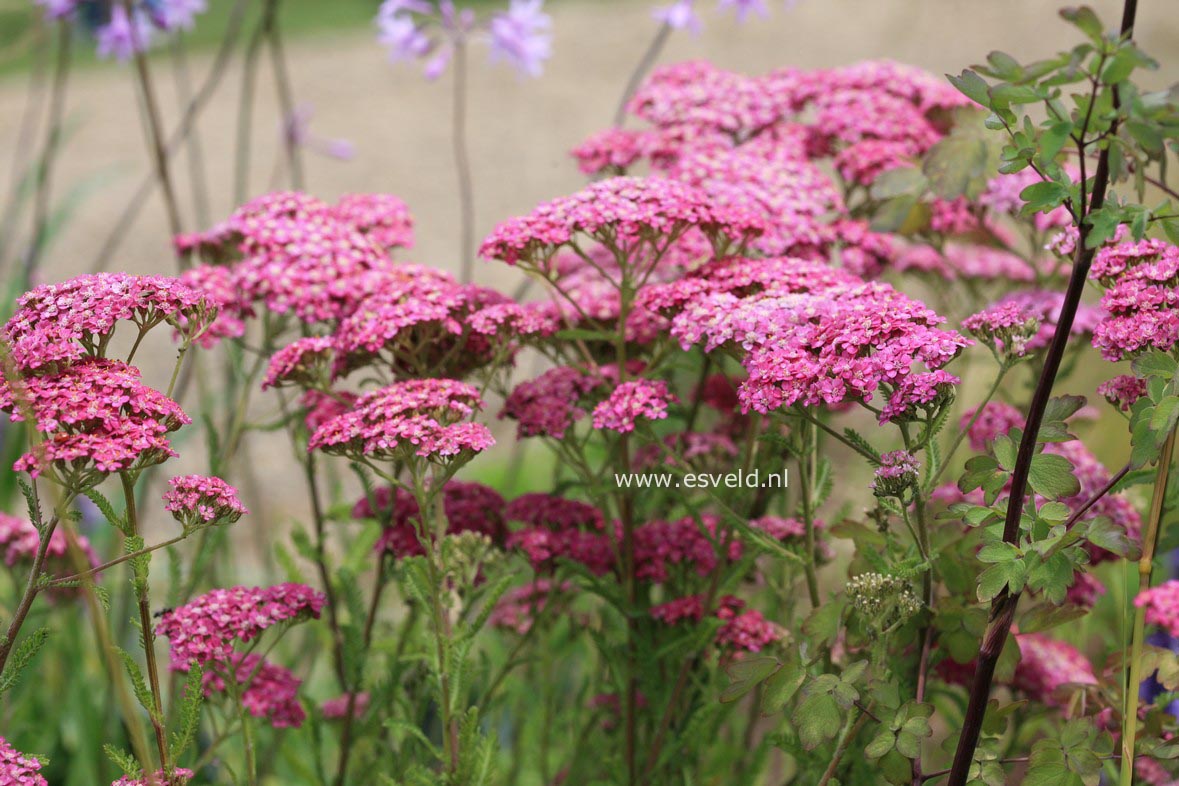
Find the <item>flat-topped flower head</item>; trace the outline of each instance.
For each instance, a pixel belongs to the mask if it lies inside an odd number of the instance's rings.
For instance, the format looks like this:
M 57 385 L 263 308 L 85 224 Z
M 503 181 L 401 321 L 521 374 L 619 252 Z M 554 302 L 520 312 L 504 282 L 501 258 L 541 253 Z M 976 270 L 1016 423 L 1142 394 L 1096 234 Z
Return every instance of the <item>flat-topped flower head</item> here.
M 46 779 L 40 773 L 43 764 L 37 758 L 23 754 L 12 747 L 4 738 L 0 736 L 0 783 L 13 786 L 48 786 Z
M 139 370 L 122 362 L 95 358 L 72 363 L 57 373 L 45 374 L 24 379 L 15 391 L 8 383 L 0 382 L 0 411 L 9 412 L 13 421 L 24 421 L 29 410 L 33 414 L 35 428 L 43 437 L 42 442 L 19 459 L 13 468 L 36 475 L 51 468 L 62 477 L 91 484 L 95 473 L 102 474 L 160 463 L 175 454 L 166 435 L 191 421 L 174 401 L 141 383 Z
M 193 771 L 182 767 L 172 768 L 172 776 L 170 781 L 167 772 L 158 769 L 150 778 L 141 773 L 139 777 L 124 776 L 113 782 L 110 786 L 160 786 L 164 784 L 171 784 L 175 786 L 185 786 L 194 776 Z
M 417 457 L 440 461 L 464 460 L 494 445 L 494 440 L 486 426 L 466 420 L 483 404 L 474 386 L 448 379 L 422 379 L 399 382 L 362 396 L 353 409 L 324 423 L 311 436 L 308 449 L 320 449 L 334 454 L 406 460 Z
M 509 264 L 523 263 L 546 270 L 550 259 L 556 251 L 585 237 L 615 248 L 627 258 L 619 261 L 637 269 L 649 267 L 667 242 L 693 228 L 700 229 L 716 242 L 729 241 L 738 243 L 761 234 L 764 229 L 763 221 L 747 211 L 713 206 L 705 193 L 689 185 L 671 180 L 655 178 L 616 177 L 595 182 L 575 194 L 539 205 L 530 215 L 501 223 L 483 243 L 480 252 L 485 258 L 501 259 Z
M 374 550 L 388 553 L 398 559 L 425 554 L 423 535 L 428 532 L 433 538 L 434 530 L 433 522 L 422 522 L 418 503 L 410 492 L 400 487 L 393 489 L 386 486 L 376 490 L 372 496 L 361 498 L 352 508 L 352 517 L 359 519 L 375 519 L 385 526 Z M 502 543 L 506 530 L 503 513 L 505 501 L 495 490 L 483 484 L 451 480 L 442 489 L 442 499 L 447 534 L 470 532 L 485 536 L 494 543 Z
M 1116 361 L 1152 348 L 1169 351 L 1179 344 L 1179 247 L 1156 239 L 1146 239 L 1139 242 L 1105 246 L 1096 252 L 1089 276 L 1107 288 L 1101 300 L 1102 307 L 1107 313 L 1094 330 L 1093 343 L 1106 359 Z
M 1038 316 L 1020 303 L 1011 301 L 996 304 L 963 320 L 962 325 L 969 333 L 992 349 L 996 356 L 1011 359 L 1022 357 L 1026 354 L 1029 340 L 1036 336 L 1040 327 Z
M 180 281 L 199 293 L 208 302 L 216 306 L 216 316 L 203 332 L 196 339 L 197 344 L 207 349 L 212 347 L 225 338 L 239 338 L 245 334 L 246 321 L 256 316 L 253 306 L 238 287 L 235 271 L 230 267 L 210 264 L 200 264 L 180 273 Z
M 508 504 L 505 510 L 505 520 L 525 525 L 509 535 L 506 542 L 507 547 L 522 551 L 536 571 L 550 571 L 563 559 L 581 564 L 594 575 L 604 575 L 612 569 L 616 561 L 613 545 L 607 532 L 601 511 L 588 504 L 558 496 L 540 493 L 533 493 L 520 496 Z
M 650 616 L 668 625 L 675 625 L 682 621 L 697 622 L 704 616 L 704 598 L 700 595 L 690 595 L 653 606 L 649 610 Z
M 406 264 L 388 275 L 379 289 L 358 302 L 353 312 L 341 322 L 334 336 L 334 345 L 339 355 L 335 372 L 341 376 L 372 361 L 388 368 L 396 377 L 445 376 L 461 377 L 493 359 L 500 334 L 493 321 L 481 321 L 477 332 L 469 323 L 470 317 L 488 307 L 510 303 L 506 296 L 485 287 L 459 283 L 445 272 Z M 509 332 L 504 329 L 502 337 L 507 342 Z
M 582 397 L 605 382 L 601 377 L 572 366 L 562 366 L 547 370 L 538 378 L 522 382 L 515 387 L 507 397 L 500 415 L 516 421 L 518 438 L 541 436 L 562 438 L 573 424 L 585 416 L 586 412 L 578 403 Z
M 1097 685 L 1098 682 L 1088 659 L 1072 645 L 1037 633 L 1016 634 L 1015 638 L 1020 650 L 1020 661 L 1014 675 L 1013 686 L 1035 700 L 1052 706 L 1063 707 L 1067 702 L 1067 697 L 1062 695 L 1062 689 L 1068 685 Z
M 24 370 L 39 370 L 89 355 L 103 357 L 111 337 L 120 321 L 129 323 L 140 334 L 166 322 L 190 337 L 199 337 L 216 318 L 216 304 L 176 278 L 161 276 L 134 276 L 122 273 L 99 273 L 82 275 L 61 283 L 40 286 L 20 296 L 15 313 L 0 332 L 10 345 L 14 362 Z
M 781 88 L 782 80 L 776 81 L 756 78 L 721 69 L 706 61 L 694 60 L 656 68 L 627 104 L 628 111 L 658 127 L 690 127 L 723 133 L 731 138 L 743 138 L 758 130 L 772 125 L 793 111 L 795 104 L 794 97 Z
M 412 248 L 414 243 L 414 220 L 405 202 L 392 194 L 346 194 L 330 209 L 335 216 L 367 236 L 380 247 L 388 251 L 397 248 Z
M 0 512 L 0 555 L 4 564 L 9 567 L 22 563 L 32 563 L 41 545 L 41 537 L 36 527 L 27 519 Z M 58 567 L 68 571 L 71 564 L 66 561 L 69 549 L 69 539 L 61 525 L 54 529 L 46 549 L 46 558 L 50 564 L 47 570 L 52 572 Z M 86 536 L 76 534 L 75 539 L 78 548 L 92 566 L 99 565 L 97 557 Z
M 183 525 L 186 532 L 209 526 L 233 523 L 249 512 L 238 498 L 237 490 L 220 478 L 197 475 L 176 476 L 169 480 L 170 490 L 163 494 L 165 509 L 173 514 L 174 518 Z
M 1113 406 L 1124 412 L 1129 412 L 1138 399 L 1145 395 L 1147 391 L 1146 380 L 1132 375 L 1120 375 L 1100 384 L 1097 389 L 1097 393 L 1102 396 Z
M 667 383 L 662 380 L 641 379 L 621 383 L 610 394 L 608 398 L 597 405 L 593 412 L 593 428 L 626 433 L 633 431 L 638 420 L 657 420 L 666 418 L 668 414 L 668 405 L 675 399 L 668 390 Z
M 919 477 L 919 462 L 911 452 L 901 450 L 882 453 L 880 465 L 875 471 L 871 489 L 876 497 L 891 497 L 904 498 L 907 492 L 917 486 Z
M 720 601 L 720 605 L 716 612 L 718 618 L 725 622 L 717 633 L 716 642 L 719 647 L 756 653 L 783 636 L 783 631 L 765 618 L 760 611 L 745 609 L 745 602 L 733 596 L 723 596 Z
M 226 663 L 219 664 L 202 672 L 202 681 L 206 697 L 216 694 L 229 694 L 226 679 L 236 679 L 241 689 L 241 705 L 255 718 L 265 719 L 273 728 L 297 728 L 301 726 L 306 714 L 298 699 L 298 693 L 302 680 L 285 668 L 266 660 L 256 653 L 234 653 Z
M 892 390 L 887 403 L 883 408 L 879 417 L 880 422 L 903 422 L 919 420 L 931 417 L 954 400 L 956 386 L 962 382 L 960 378 L 941 369 L 930 372 L 911 373 L 901 378 Z
M 230 662 L 237 644 L 251 641 L 273 626 L 318 617 L 326 601 L 324 594 L 302 584 L 286 583 L 268 587 L 236 587 L 213 590 L 178 608 L 165 612 L 156 628 L 156 633 L 169 639 L 171 656 L 174 666 L 180 667 L 191 662 L 223 664 Z
M 1145 609 L 1145 619 L 1148 624 L 1159 626 L 1173 636 L 1179 636 L 1179 580 L 1169 580 L 1155 587 L 1140 591 L 1134 601 L 1136 607 Z
M 334 362 L 334 340 L 330 337 L 306 337 L 297 340 L 279 350 L 272 356 L 262 383 L 262 389 L 290 386 L 296 386 L 311 389 L 324 389 L 330 384 Z

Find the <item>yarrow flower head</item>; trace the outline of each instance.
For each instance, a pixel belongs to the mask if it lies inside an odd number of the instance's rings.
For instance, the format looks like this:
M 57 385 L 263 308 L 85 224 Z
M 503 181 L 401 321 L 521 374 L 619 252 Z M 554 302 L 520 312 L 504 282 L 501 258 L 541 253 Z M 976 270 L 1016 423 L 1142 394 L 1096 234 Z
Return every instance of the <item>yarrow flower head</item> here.
M 48 786 L 46 779 L 40 773 L 42 764 L 37 758 L 20 753 L 9 744 L 6 739 L 0 736 L 0 783 L 13 786 Z
M 403 488 L 392 489 L 386 486 L 357 501 L 352 510 L 352 517 L 359 519 L 376 519 L 384 528 L 374 550 L 388 553 L 397 559 L 426 554 L 424 536 L 434 537 L 433 523 L 422 523 L 419 505 L 410 492 Z M 447 534 L 452 535 L 469 532 L 485 536 L 493 543 L 502 543 L 506 530 L 503 513 L 506 501 L 493 489 L 480 483 L 450 481 L 442 489 L 442 502 Z
M 10 568 L 19 563 L 29 563 L 33 561 L 41 544 L 41 537 L 36 527 L 27 519 L 0 512 L 0 555 L 4 564 Z M 54 529 L 45 551 L 47 560 L 65 567 L 69 548 L 69 538 L 61 525 Z M 75 540 L 77 546 L 92 566 L 99 564 L 96 556 L 86 536 L 76 535 Z
M 323 594 L 301 584 L 288 583 L 269 587 L 237 587 L 213 590 L 178 608 L 165 612 L 156 628 L 156 634 L 169 638 L 171 655 L 174 666 L 181 668 L 190 662 L 223 664 L 230 662 L 236 643 L 250 642 L 272 626 L 318 617 L 326 601 Z
M 1137 242 L 1102 247 L 1096 252 L 1089 276 L 1106 288 L 1100 304 L 1108 313 L 1094 329 L 1093 343 L 1107 360 L 1119 360 L 1152 348 L 1167 351 L 1179 344 L 1179 247 L 1156 239 L 1148 239 Z
M 184 528 L 187 533 L 204 527 L 233 523 L 249 512 L 238 498 L 237 490 L 220 478 L 195 475 L 172 477 L 169 481 L 171 489 L 163 494 L 164 506 Z
M 713 206 L 705 193 L 684 183 L 656 178 L 615 177 L 595 182 L 576 194 L 556 199 L 538 206 L 530 215 L 502 222 L 482 244 L 480 254 L 486 258 L 500 259 L 509 264 L 525 263 L 534 266 L 544 266 L 557 250 L 575 241 L 579 235 L 619 246 L 630 244 L 636 247 L 627 263 L 635 269 L 647 269 L 657 258 L 649 239 L 681 235 L 689 229 L 698 228 L 717 241 L 739 242 L 760 234 L 765 224 L 749 212 Z
M 562 366 L 547 370 L 538 378 L 522 382 L 514 388 L 505 400 L 500 416 L 517 421 L 517 438 L 540 436 L 562 438 L 574 423 L 585 416 L 585 410 L 579 406 L 579 400 L 586 394 L 603 384 L 603 379 L 572 366 Z
M 615 553 L 601 513 L 597 508 L 579 501 L 542 493 L 524 494 L 507 504 L 504 514 L 506 521 L 525 525 L 508 535 L 506 547 L 524 552 L 534 569 L 539 572 L 553 570 L 559 561 L 567 560 L 581 564 L 594 575 L 604 575 L 612 569 L 615 563 Z
M 1096 685 L 1098 682 L 1088 659 L 1072 645 L 1037 633 L 1027 633 L 1014 636 L 1022 654 L 1013 679 L 1013 686 L 1035 700 L 1052 706 L 1063 707 L 1068 703 L 1061 695 L 1061 689 L 1068 685 Z
M 202 673 L 202 682 L 206 696 L 229 693 L 226 679 L 235 679 L 240 686 L 242 706 L 254 717 L 267 720 L 273 728 L 299 728 L 307 715 L 298 699 L 298 693 L 302 680 L 285 668 L 270 662 L 255 653 L 234 653 L 226 663 L 220 663 Z M 188 669 L 174 663 L 173 667 L 183 671 Z
M 782 636 L 781 630 L 770 622 L 757 610 L 746 610 L 744 601 L 732 595 L 725 595 L 720 598 L 712 615 L 724 622 L 718 630 L 715 639 L 716 644 L 723 649 L 757 652 Z M 698 622 L 705 616 L 704 597 L 700 595 L 691 595 L 673 600 L 651 607 L 649 612 L 652 617 L 668 625 L 674 625 L 684 622 Z
M 666 381 L 641 379 L 622 383 L 613 390 L 607 399 L 596 406 L 593 412 L 593 428 L 626 433 L 634 430 L 638 419 L 657 420 L 666 418 L 668 414 L 668 404 L 675 398 L 669 393 Z
M 963 320 L 962 325 L 971 335 L 983 342 L 999 356 L 1008 359 L 1023 357 L 1026 353 L 1029 340 L 1038 334 L 1040 323 L 1036 315 L 1027 311 L 1018 303 L 1009 301 L 991 306 L 986 309 Z
M 1112 405 L 1124 412 L 1128 412 L 1138 399 L 1145 395 L 1147 391 L 1147 385 L 1145 379 L 1132 375 L 1120 375 L 1100 384 L 1097 389 L 1097 393 L 1102 396 Z
M 1155 587 L 1140 591 L 1134 601 L 1136 607 L 1145 609 L 1145 619 L 1147 623 L 1161 627 L 1173 636 L 1179 636 L 1179 581 L 1169 580 Z
M 306 388 L 317 389 L 325 387 L 330 383 L 334 357 L 334 342 L 331 337 L 306 337 L 295 341 L 279 350 L 272 356 L 262 383 L 262 389 L 292 385 Z
M 22 369 L 38 371 L 88 355 L 101 357 L 105 354 L 108 343 L 119 322 L 128 322 L 141 334 L 163 323 L 172 325 L 189 337 L 199 337 L 216 318 L 216 305 L 198 291 L 173 278 L 161 276 L 136 276 L 120 273 L 99 273 L 79 276 L 59 284 L 42 285 L 22 295 L 17 304 L 17 310 L 0 332 L 10 345 L 14 361 Z
M 387 250 L 398 248 L 412 248 L 414 243 L 414 220 L 405 202 L 393 194 L 347 194 L 340 198 L 332 209 L 333 214 L 352 226 L 375 242 L 379 246 Z
M 494 440 L 486 426 L 467 420 L 482 404 L 477 390 L 471 385 L 447 379 L 421 379 L 397 383 L 362 396 L 353 409 L 330 420 L 319 427 L 310 438 L 309 449 L 320 449 L 333 454 L 406 459 L 417 457 L 443 461 L 467 459 L 493 445 Z
M 893 497 L 903 499 L 909 490 L 916 488 L 918 482 L 919 464 L 915 456 L 907 451 L 900 450 L 884 453 L 881 457 L 881 464 L 875 471 L 875 477 L 871 485 L 874 495 L 882 498 Z
M 15 462 L 14 469 L 37 475 L 52 468 L 62 479 L 79 486 L 93 485 L 106 473 L 156 464 L 175 454 L 166 435 L 191 421 L 175 402 L 155 390 L 141 384 L 139 370 L 119 361 L 88 359 L 66 366 L 61 372 L 28 377 L 16 388 L 0 381 L 0 411 L 9 412 L 13 421 L 24 421 L 28 409 L 35 419 L 31 425 L 44 436 L 42 442 Z

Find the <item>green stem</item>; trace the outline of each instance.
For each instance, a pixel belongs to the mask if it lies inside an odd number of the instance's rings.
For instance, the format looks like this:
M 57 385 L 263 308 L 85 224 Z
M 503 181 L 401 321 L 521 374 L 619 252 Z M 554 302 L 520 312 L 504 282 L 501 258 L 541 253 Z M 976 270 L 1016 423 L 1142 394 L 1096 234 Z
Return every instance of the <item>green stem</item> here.
M 930 479 L 928 486 L 932 488 L 936 486 L 937 481 L 948 467 L 952 458 L 982 413 L 986 406 L 997 392 L 1005 376 L 1012 366 L 1007 363 L 1000 365 L 999 371 L 992 385 L 965 426 L 958 433 L 946 454 L 942 458 L 940 466 Z
M 827 786 L 835 776 L 839 766 L 850 745 L 866 722 L 869 716 L 865 713 L 859 711 L 850 715 L 844 726 L 829 764 L 816 786 Z
M 140 578 L 137 571 L 134 579 L 141 629 L 142 641 L 148 673 L 148 679 L 153 705 L 150 720 L 153 728 L 162 769 L 166 771 L 169 767 L 168 745 L 163 724 L 163 715 L 158 665 L 154 647 L 154 636 L 146 574 Z M 138 535 L 139 529 L 133 477 L 127 472 L 120 472 L 119 475 L 124 495 L 129 532 L 134 535 Z
M 1139 688 L 1142 680 L 1142 651 L 1144 642 L 1145 608 L 1137 607 L 1135 613 L 1128 678 L 1125 688 L 1125 709 L 1123 716 L 1121 772 L 1120 786 L 1132 786 L 1134 773 L 1134 752 L 1138 721 Z M 1150 587 L 1155 549 L 1157 544 L 1177 432 L 1172 431 L 1166 439 L 1159 458 L 1148 521 L 1142 537 L 1142 553 L 1138 564 L 1139 593 Z
M 818 583 L 815 555 L 816 539 L 813 504 L 813 478 L 814 462 L 817 456 L 817 429 L 813 426 L 804 430 L 804 455 L 799 458 L 799 468 L 802 483 L 801 500 L 805 532 L 804 568 L 808 593 L 812 607 L 816 608 L 822 603 Z

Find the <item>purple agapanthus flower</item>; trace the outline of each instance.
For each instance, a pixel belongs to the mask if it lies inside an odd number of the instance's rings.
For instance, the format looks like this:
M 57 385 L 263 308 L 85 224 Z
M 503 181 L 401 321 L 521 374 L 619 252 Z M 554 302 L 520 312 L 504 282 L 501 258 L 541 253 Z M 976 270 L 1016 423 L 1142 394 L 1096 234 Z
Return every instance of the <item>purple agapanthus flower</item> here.
M 101 58 L 114 57 L 120 61 L 127 61 L 138 52 L 144 50 L 149 45 L 153 27 L 146 16 L 140 13 L 128 14 L 125 6 L 117 5 L 111 9 L 109 22 L 95 30 L 97 55 Z
M 653 16 L 657 20 L 676 30 L 688 30 L 694 34 L 698 34 L 702 28 L 702 24 L 695 10 L 693 0 L 678 0 L 669 6 L 661 6 L 654 9 Z
M 718 7 L 722 10 L 734 9 L 738 22 L 743 22 L 751 13 L 763 18 L 769 17 L 769 10 L 764 0 L 719 0 Z
M 544 0 L 512 0 L 508 10 L 496 13 L 491 20 L 489 28 L 491 39 L 491 56 L 493 61 L 507 61 L 523 75 L 537 77 L 543 70 L 543 64 L 551 55 L 551 18 L 542 11 Z

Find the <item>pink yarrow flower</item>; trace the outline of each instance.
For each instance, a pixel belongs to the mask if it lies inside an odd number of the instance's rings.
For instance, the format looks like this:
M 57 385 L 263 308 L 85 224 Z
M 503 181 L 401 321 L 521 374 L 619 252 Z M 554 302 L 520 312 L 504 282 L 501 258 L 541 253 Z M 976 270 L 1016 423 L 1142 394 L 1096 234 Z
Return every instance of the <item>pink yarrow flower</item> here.
M 237 490 L 220 478 L 197 475 L 176 476 L 169 480 L 170 490 L 164 493 L 165 508 L 189 531 L 208 526 L 234 523 L 249 511 L 239 500 Z
M 641 379 L 622 383 L 613 390 L 607 399 L 596 406 L 593 412 L 593 428 L 626 433 L 633 431 L 638 420 L 657 420 L 666 418 L 668 414 L 668 404 L 675 399 L 669 392 L 666 381 Z
M 288 583 L 269 587 L 237 587 L 213 590 L 178 608 L 165 612 L 156 628 L 156 633 L 169 639 L 173 666 L 180 668 L 192 661 L 202 664 L 229 663 L 238 642 L 249 642 L 272 626 L 318 617 L 326 601 L 323 594 L 301 584 Z
M 254 717 L 267 720 L 273 728 L 299 728 L 307 715 L 298 700 L 298 693 L 302 680 L 286 669 L 270 662 L 255 653 L 244 654 L 234 653 L 227 662 L 216 664 L 201 674 L 205 695 L 228 694 L 226 679 L 236 679 L 241 688 L 241 705 Z M 187 670 L 173 663 L 174 668 L 182 671 Z
M 448 460 L 467 458 L 494 445 L 494 440 L 485 425 L 465 420 L 483 405 L 477 390 L 471 385 L 448 379 L 421 379 L 397 383 L 362 396 L 357 402 L 355 408 L 324 423 L 310 437 L 309 448 L 336 454 L 408 459 L 414 457 Z
M 1102 396 L 1112 405 L 1124 412 L 1128 412 L 1140 397 L 1145 396 L 1147 391 L 1146 380 L 1132 375 L 1120 375 L 1100 384 L 1097 389 L 1097 393 Z
M 1133 603 L 1136 607 L 1145 609 L 1145 619 L 1148 624 L 1157 625 L 1167 631 L 1173 636 L 1179 636 L 1179 581 L 1169 580 L 1155 587 L 1140 591 Z
M 41 763 L 37 758 L 23 754 L 12 747 L 5 738 L 0 737 L 0 783 L 16 786 L 48 786 L 46 779 L 40 775 Z

